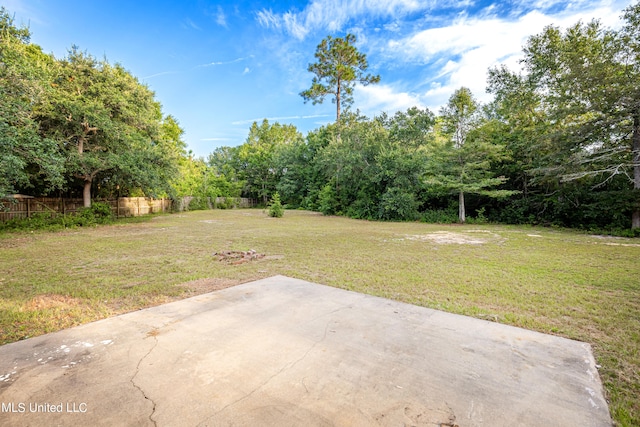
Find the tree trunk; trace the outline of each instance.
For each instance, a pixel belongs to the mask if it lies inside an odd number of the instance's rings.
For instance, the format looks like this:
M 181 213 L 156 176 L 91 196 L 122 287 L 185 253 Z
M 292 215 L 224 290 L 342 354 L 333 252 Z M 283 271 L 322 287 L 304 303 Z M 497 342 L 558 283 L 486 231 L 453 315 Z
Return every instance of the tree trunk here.
M 638 194 L 640 194 L 640 112 L 634 116 L 633 131 L 633 147 L 632 156 L 634 175 L 634 191 L 636 194 L 636 199 L 638 199 Z M 640 228 L 640 200 L 636 200 L 636 204 L 632 214 L 632 229 Z
M 459 191 L 459 222 L 461 223 L 465 223 L 466 221 L 465 204 L 463 191 Z
M 339 124 L 340 120 L 340 104 L 341 84 L 340 78 L 339 75 L 337 81 L 336 102 L 336 124 Z
M 91 207 L 91 187 L 92 183 L 91 180 L 85 178 L 84 182 L 83 195 L 83 205 L 86 209 Z

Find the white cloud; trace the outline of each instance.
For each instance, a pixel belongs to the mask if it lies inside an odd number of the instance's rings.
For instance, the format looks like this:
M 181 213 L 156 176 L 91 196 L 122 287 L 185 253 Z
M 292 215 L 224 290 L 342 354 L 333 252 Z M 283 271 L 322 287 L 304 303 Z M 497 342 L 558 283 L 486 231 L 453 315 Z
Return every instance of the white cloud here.
M 198 25 L 189 18 L 186 18 L 182 23 L 182 27 L 187 29 L 189 28 L 193 29 L 198 30 L 200 31 L 201 29 Z
M 320 29 L 332 32 L 342 30 L 352 19 L 365 16 L 370 17 L 392 17 L 397 18 L 416 11 L 430 9 L 432 1 L 410 0 L 312 0 L 301 12 L 289 11 L 282 14 L 275 14 L 270 10 L 264 9 L 256 13 L 256 18 L 262 26 L 268 28 L 283 29 L 288 33 L 298 39 L 303 40 L 309 32 Z
M 256 18 L 260 24 L 264 27 L 269 28 L 280 28 L 282 24 L 281 23 L 281 18 L 270 10 L 264 9 L 256 13 Z
M 419 97 L 432 109 L 437 110 L 455 90 L 463 86 L 468 87 L 480 101 L 487 101 L 491 98 L 485 92 L 487 70 L 502 63 L 515 70 L 519 69 L 518 61 L 522 56 L 522 49 L 530 36 L 540 33 L 548 24 L 565 28 L 580 21 L 587 22 L 596 16 L 606 26 L 615 26 L 618 22 L 619 10 L 608 6 L 603 6 L 578 12 L 555 15 L 548 15 L 535 10 L 512 20 L 491 16 L 471 19 L 463 17 L 444 27 L 422 30 L 402 39 L 388 41 L 386 52 L 394 52 L 396 61 L 411 63 L 422 63 L 427 67 L 436 68 L 430 80 L 421 83 L 433 86 Z
M 236 63 L 244 61 L 250 59 L 254 57 L 253 55 L 249 55 L 248 57 L 242 57 L 238 58 L 228 61 L 217 61 L 196 66 L 196 68 L 201 67 L 205 67 L 221 65 L 227 65 Z
M 148 79 L 165 75 L 176 74 L 176 72 L 171 71 L 167 71 L 165 72 L 161 72 L 157 73 L 147 76 L 140 78 L 144 80 Z
M 290 12 L 286 12 L 282 17 L 284 25 L 288 32 L 298 39 L 303 39 L 306 35 L 308 33 L 308 29 L 304 25 L 300 23 L 298 19 L 298 15 Z
M 251 71 L 249 67 L 245 67 L 245 69 L 244 69 L 242 74 L 244 75 L 250 73 Z
M 221 26 L 226 28 L 228 27 L 226 19 L 226 16 L 222 7 L 218 5 L 216 14 L 215 15 L 215 19 L 217 24 Z
M 383 111 L 392 114 L 398 111 L 403 111 L 414 106 L 424 108 L 425 105 L 418 95 L 396 90 L 391 86 L 382 84 L 377 85 L 357 86 L 355 95 L 356 105 L 365 115 L 370 116 L 376 115 Z

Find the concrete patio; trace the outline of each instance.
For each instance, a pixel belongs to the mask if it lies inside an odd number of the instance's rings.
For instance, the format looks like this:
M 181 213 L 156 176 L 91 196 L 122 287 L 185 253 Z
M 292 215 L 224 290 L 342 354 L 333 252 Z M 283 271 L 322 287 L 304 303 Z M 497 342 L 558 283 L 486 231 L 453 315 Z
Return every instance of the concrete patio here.
M 236 426 L 374 426 L 612 426 L 596 366 L 588 344 L 468 317 L 451 314 L 280 276 L 276 276 L 0 347 L 0 426 L 84 425 Z

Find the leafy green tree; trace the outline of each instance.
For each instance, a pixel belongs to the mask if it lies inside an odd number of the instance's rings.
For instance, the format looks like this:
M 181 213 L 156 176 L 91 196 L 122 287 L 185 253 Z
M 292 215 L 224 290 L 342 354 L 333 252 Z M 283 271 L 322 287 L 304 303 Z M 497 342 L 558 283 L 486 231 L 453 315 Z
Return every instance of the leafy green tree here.
M 277 189 L 285 202 L 291 206 L 302 207 L 316 211 L 319 207 L 319 198 L 322 188 L 327 182 L 325 166 L 320 162 L 323 151 L 335 138 L 335 125 L 327 125 L 308 133 L 305 139 L 299 140 L 288 146 L 281 146 L 276 155 L 276 165 L 283 173 L 277 185 Z
M 336 126 L 332 126 L 332 132 L 328 135 L 331 139 L 318 158 L 318 163 L 323 171 L 325 184 L 331 182 L 334 187 L 334 193 L 324 192 L 324 197 L 329 194 L 333 194 L 336 198 L 334 205 L 339 207 L 336 213 L 343 213 L 350 217 L 363 218 L 375 218 L 377 214 L 380 195 L 375 183 L 371 178 L 377 174 L 375 157 L 379 151 L 381 141 L 388 139 L 388 132 L 382 125 L 380 121 L 370 121 L 366 117 L 355 114 L 345 114 L 339 133 Z
M 546 134 L 555 132 L 554 125 L 547 118 L 547 113 L 542 103 L 541 97 L 535 92 L 535 88 L 525 76 L 512 73 L 504 66 L 489 70 L 488 92 L 494 94 L 494 100 L 488 107 L 490 116 L 495 120 L 494 129 L 499 134 L 506 151 L 510 157 L 509 161 L 500 166 L 500 171 L 509 178 L 510 185 L 520 191 L 525 198 L 539 190 L 540 179 L 536 183 L 533 179 L 532 172 L 547 165 L 550 148 L 547 140 L 543 140 L 540 136 Z
M 99 62 L 89 54 L 80 51 L 77 47 L 73 47 L 66 58 L 59 62 L 52 85 L 55 89 L 39 109 L 37 118 L 43 135 L 57 141 L 59 150 L 65 159 L 65 169 L 70 178 L 79 180 L 82 187 L 85 208 L 90 206 L 92 185 L 97 182 L 125 182 L 128 187 L 140 187 L 143 191 L 152 190 L 159 184 L 158 173 L 163 167 L 162 151 L 156 149 L 155 141 L 159 139 L 159 128 L 162 117 L 160 106 L 154 99 L 153 93 L 119 65 L 112 66 L 106 60 Z
M 409 149 L 417 150 L 431 142 L 434 136 L 433 131 L 435 123 L 435 117 L 433 113 L 427 109 L 423 110 L 416 107 L 411 107 L 405 112 L 398 111 L 392 118 L 387 118 L 385 114 L 381 118 L 389 130 L 391 140 Z
M 309 185 L 313 182 L 314 168 L 314 153 L 311 147 L 304 138 L 298 138 L 290 144 L 283 144 L 278 146 L 274 154 L 274 164 L 277 170 L 280 171 L 280 178 L 276 185 L 277 191 L 279 195 L 286 204 L 292 207 L 299 207 L 303 205 L 308 194 Z
M 238 172 L 240 162 L 238 158 L 239 147 L 230 147 L 225 146 L 217 148 L 208 158 L 208 163 L 210 170 L 209 177 L 212 182 L 219 190 L 221 197 L 240 197 L 245 186 L 245 182 L 239 179 Z
M 292 125 L 282 125 L 278 123 L 271 124 L 265 119 L 260 126 L 255 121 L 251 128 L 246 142 L 239 147 L 237 155 L 238 161 L 238 177 L 246 183 L 247 195 L 261 199 L 266 206 L 270 194 L 274 193 L 283 171 L 277 167 L 275 156 L 279 146 L 284 145 L 289 145 L 302 138 L 296 127 Z
M 533 169 L 540 177 L 555 178 L 565 182 L 574 181 L 590 185 L 594 190 L 612 183 L 615 187 L 619 178 L 627 178 L 632 192 L 636 194 L 631 216 L 631 228 L 640 228 L 640 123 L 640 86 L 638 82 L 640 78 L 640 3 L 626 8 L 623 17 L 625 25 L 617 31 L 604 28 L 598 21 L 576 24 L 563 32 L 557 27 L 547 27 L 541 34 L 531 37 L 524 49 L 523 72 L 519 76 L 505 69 L 493 70 L 492 90 L 503 99 L 513 99 L 513 86 L 495 84 L 517 79 L 523 83 L 514 87 L 527 90 L 530 100 L 540 100 L 536 107 L 536 114 L 542 114 L 544 119 L 532 139 L 535 150 L 542 154 L 545 164 Z
M 336 123 L 340 123 L 341 109 L 343 105 L 347 107 L 353 103 L 353 89 L 356 82 L 365 85 L 380 82 L 380 75 L 364 74 L 368 67 L 368 63 L 365 54 L 359 52 L 354 45 L 356 41 L 356 35 L 348 34 L 343 38 L 335 38 L 328 36 L 318 45 L 315 55 L 317 62 L 308 65 L 308 71 L 314 73 L 311 87 L 300 94 L 306 102 L 310 101 L 314 104 L 322 103 L 327 95 L 333 95 L 332 101 L 336 104 Z
M 490 126 L 481 120 L 479 104 L 475 99 L 469 89 L 463 87 L 455 92 L 450 98 L 448 103 L 441 111 L 442 131 L 446 138 L 442 143 L 435 143 L 430 154 L 427 183 L 458 194 L 459 221 L 463 224 L 466 220 L 465 194 L 470 193 L 483 195 L 491 197 L 503 197 L 513 193 L 509 191 L 492 189 L 506 181 L 506 177 L 495 177 L 491 169 L 491 163 L 504 157 L 502 145 L 495 144 L 482 133 L 482 126 Z
M 64 183 L 64 172 L 63 163 L 54 140 L 39 135 L 39 126 L 34 117 L 34 107 L 45 99 L 50 89 L 51 75 L 55 62 L 53 57 L 44 54 L 39 46 L 30 43 L 30 34 L 27 28 L 19 28 L 15 26 L 12 19 L 4 8 L 0 8 L 0 196 L 31 188 L 43 193 L 62 187 Z
M 279 218 L 284 215 L 284 209 L 281 203 L 279 193 L 275 192 L 272 197 L 269 204 L 269 208 L 268 212 L 270 217 Z
M 431 111 L 413 107 L 404 112 L 398 112 L 391 118 L 387 118 L 384 114 L 380 119 L 389 132 L 387 141 L 382 144 L 375 160 L 377 167 L 377 174 L 373 177 L 381 193 L 378 218 L 390 220 L 409 220 L 417 218 L 424 186 L 422 179 L 427 161 L 427 149 L 434 137 L 435 117 Z
M 421 204 L 420 196 L 424 188 L 422 181 L 426 156 L 426 142 L 430 140 L 434 120 L 431 112 L 413 108 L 404 113 L 400 112 L 390 118 L 385 115 L 372 120 L 356 114 L 345 115 L 338 139 L 337 132 L 331 134 L 329 143 L 322 149 L 316 161 L 324 175 L 324 182 L 319 186 L 318 202 L 321 212 L 331 214 L 344 214 L 351 217 L 359 218 L 393 220 L 411 220 L 416 218 Z
M 173 183 L 174 190 L 177 196 L 182 197 L 186 196 L 203 197 L 218 196 L 215 193 L 211 194 L 206 191 L 206 187 L 207 165 L 202 158 L 193 157 L 193 153 L 189 152 L 186 156 L 181 157 L 179 161 L 179 173 L 178 177 Z

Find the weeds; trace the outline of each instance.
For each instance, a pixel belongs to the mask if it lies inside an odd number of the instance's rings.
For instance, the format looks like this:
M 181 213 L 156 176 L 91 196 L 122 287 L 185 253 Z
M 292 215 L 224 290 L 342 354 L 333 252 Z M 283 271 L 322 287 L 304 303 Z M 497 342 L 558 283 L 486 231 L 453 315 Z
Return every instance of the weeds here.
M 82 227 L 91 227 L 99 225 L 104 225 L 129 222 L 143 222 L 148 220 L 148 218 L 138 217 L 138 219 L 130 218 L 122 218 L 116 219 L 108 203 L 94 202 L 90 208 L 83 208 L 78 213 L 72 214 L 60 214 L 45 212 L 38 212 L 33 214 L 28 218 L 15 219 L 4 222 L 0 222 L 0 233 L 23 231 L 58 231 L 66 229 Z

